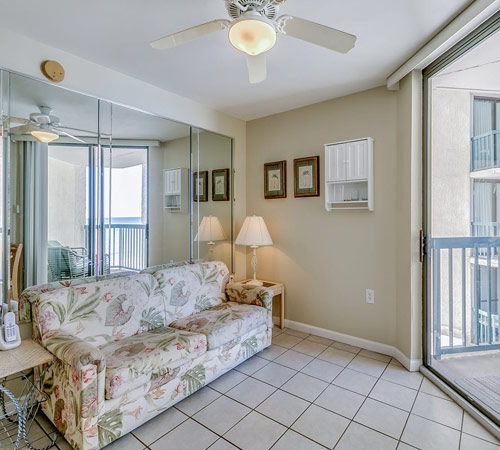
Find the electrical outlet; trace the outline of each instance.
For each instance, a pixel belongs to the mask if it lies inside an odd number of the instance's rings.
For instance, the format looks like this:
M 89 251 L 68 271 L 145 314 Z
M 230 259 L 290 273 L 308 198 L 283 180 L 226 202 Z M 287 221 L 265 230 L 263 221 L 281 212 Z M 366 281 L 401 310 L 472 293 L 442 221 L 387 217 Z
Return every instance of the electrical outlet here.
M 375 302 L 375 291 L 371 289 L 366 289 L 366 303 L 370 304 L 374 304 Z

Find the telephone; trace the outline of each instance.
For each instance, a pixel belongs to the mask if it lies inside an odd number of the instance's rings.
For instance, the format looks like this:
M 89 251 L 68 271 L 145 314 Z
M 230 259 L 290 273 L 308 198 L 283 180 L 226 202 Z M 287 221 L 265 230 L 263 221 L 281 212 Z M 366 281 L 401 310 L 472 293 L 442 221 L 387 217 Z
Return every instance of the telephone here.
M 15 321 L 15 313 L 11 311 L 4 314 L 3 322 L 0 326 L 0 350 L 9 350 L 18 347 L 21 343 L 19 328 Z

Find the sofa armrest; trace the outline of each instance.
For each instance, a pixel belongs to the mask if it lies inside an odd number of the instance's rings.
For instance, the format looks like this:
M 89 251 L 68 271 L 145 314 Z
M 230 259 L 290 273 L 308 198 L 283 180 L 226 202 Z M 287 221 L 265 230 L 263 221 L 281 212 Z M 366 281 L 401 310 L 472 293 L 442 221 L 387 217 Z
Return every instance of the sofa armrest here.
M 105 365 L 105 360 L 99 348 L 77 337 L 58 330 L 46 333 L 42 338 L 42 345 L 58 359 L 74 368 L 80 370 L 91 365 L 96 366 L 100 373 L 101 366 Z
M 272 314 L 272 300 L 274 295 L 272 290 L 264 287 L 233 283 L 228 283 L 226 287 L 226 292 L 230 300 L 235 302 L 256 305 L 266 308 Z
M 61 331 L 57 330 L 45 333 L 42 337 L 42 345 L 57 358 L 54 364 L 46 374 L 43 382 L 45 393 L 49 396 L 49 400 L 42 405 L 45 413 L 74 448 L 89 449 L 95 449 L 99 447 L 98 438 L 98 419 L 104 405 L 105 377 L 106 361 L 99 348 L 77 337 Z

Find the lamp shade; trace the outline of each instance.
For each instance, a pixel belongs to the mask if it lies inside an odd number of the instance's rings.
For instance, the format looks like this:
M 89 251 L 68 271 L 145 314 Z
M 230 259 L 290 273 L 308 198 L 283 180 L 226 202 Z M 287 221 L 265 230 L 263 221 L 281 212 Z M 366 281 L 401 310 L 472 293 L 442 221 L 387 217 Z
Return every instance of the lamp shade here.
M 247 216 L 239 233 L 235 242 L 236 245 L 255 246 L 264 246 L 273 245 L 272 240 L 264 221 L 261 216 Z
M 197 234 L 194 241 L 206 242 L 221 241 L 227 239 L 221 224 L 218 218 L 214 216 L 205 216 L 202 220 Z

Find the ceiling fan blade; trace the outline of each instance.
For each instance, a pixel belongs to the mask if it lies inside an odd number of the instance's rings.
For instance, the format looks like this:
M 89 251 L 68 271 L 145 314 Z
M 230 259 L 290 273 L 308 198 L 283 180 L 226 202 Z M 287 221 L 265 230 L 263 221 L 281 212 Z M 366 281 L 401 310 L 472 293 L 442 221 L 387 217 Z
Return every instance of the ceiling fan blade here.
M 52 128 L 60 134 L 64 135 L 78 142 L 82 143 L 87 144 L 85 141 L 68 133 L 63 130 L 59 128 Z
M 29 124 L 30 122 L 30 120 L 29 119 L 25 119 L 16 117 L 9 117 L 8 119 L 10 123 L 16 123 L 25 124 Z
M 283 29 L 285 34 L 341 53 L 346 53 L 354 47 L 357 37 L 351 34 L 313 22 L 304 19 L 291 16 L 283 16 L 278 19 L 278 23 L 284 23 Z
M 229 20 L 219 19 L 187 29 L 156 40 L 150 43 L 151 46 L 156 49 L 169 49 L 209 34 L 228 28 L 231 22 Z
M 30 124 L 26 124 L 26 125 L 17 126 L 12 128 L 10 128 L 10 133 L 16 135 L 23 135 L 30 134 L 30 132 L 35 130 L 39 130 L 40 128 L 34 125 Z
M 247 55 L 247 63 L 249 75 L 249 80 L 251 84 L 257 84 L 263 82 L 267 77 L 267 65 L 266 54 L 265 53 L 255 56 Z

